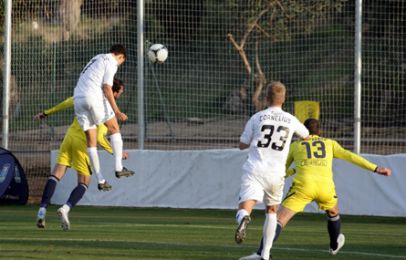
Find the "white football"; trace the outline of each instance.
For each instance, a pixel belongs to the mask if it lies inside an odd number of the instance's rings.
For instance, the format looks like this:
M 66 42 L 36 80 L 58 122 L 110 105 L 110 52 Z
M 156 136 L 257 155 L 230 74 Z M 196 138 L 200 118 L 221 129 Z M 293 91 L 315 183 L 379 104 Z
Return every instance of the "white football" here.
M 151 62 L 155 64 L 156 63 L 161 64 L 165 62 L 168 56 L 168 49 L 162 44 L 155 44 L 151 45 L 148 51 L 148 57 Z

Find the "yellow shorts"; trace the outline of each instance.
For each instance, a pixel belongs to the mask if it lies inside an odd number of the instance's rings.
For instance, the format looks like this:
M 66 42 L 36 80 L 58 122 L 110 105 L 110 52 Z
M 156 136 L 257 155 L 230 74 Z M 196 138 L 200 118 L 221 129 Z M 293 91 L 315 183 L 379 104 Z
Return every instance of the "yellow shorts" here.
M 300 180 L 295 180 L 295 178 L 289 191 L 282 203 L 283 207 L 287 208 L 295 212 L 302 212 L 307 204 L 311 203 L 312 201 L 316 202 L 321 210 L 327 210 L 331 209 L 336 205 L 338 200 L 336 195 L 335 186 L 333 181 L 315 181 L 314 179 Z
M 87 151 L 87 147 L 86 143 L 81 140 L 68 135 L 66 135 L 60 147 L 57 160 L 57 163 L 63 165 L 74 168 L 79 174 L 86 176 L 91 176 L 91 171 L 90 160 Z

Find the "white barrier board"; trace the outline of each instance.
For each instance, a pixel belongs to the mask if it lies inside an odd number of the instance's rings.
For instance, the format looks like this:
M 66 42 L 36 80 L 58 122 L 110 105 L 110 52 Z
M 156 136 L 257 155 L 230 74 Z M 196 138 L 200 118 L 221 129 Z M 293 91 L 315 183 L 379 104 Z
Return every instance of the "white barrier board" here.
M 247 156 L 247 152 L 235 149 L 216 150 L 180 151 L 129 150 L 129 159 L 123 163 L 127 168 L 135 170 L 136 174 L 131 177 L 117 179 L 114 174 L 114 163 L 112 155 L 103 151 L 99 152 L 102 171 L 105 177 L 113 187 L 112 191 L 106 192 L 97 191 L 97 178 L 92 176 L 92 182 L 88 190 L 79 204 L 84 205 L 113 206 L 148 207 L 199 208 L 214 208 L 233 209 L 237 207 L 242 166 Z M 381 176 L 364 170 L 341 160 L 335 160 L 333 168 L 340 210 L 344 214 L 392 216 L 406 216 L 406 172 L 403 168 L 406 162 L 406 153 L 392 156 L 363 155 L 368 159 L 376 164 L 392 168 L 394 174 L 390 177 Z M 71 168 L 58 185 L 51 203 L 60 204 L 65 203 L 77 181 L 75 172 Z M 313 203 L 306 208 L 305 212 L 320 212 Z M 51 162 L 53 168 L 57 151 L 52 151 Z M 285 193 L 288 189 L 291 181 L 289 177 L 285 186 Z

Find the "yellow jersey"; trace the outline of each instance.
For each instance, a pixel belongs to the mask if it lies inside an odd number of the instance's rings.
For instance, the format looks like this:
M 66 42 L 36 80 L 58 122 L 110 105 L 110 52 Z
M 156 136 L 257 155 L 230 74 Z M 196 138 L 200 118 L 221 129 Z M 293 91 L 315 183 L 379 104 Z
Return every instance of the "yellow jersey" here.
M 341 159 L 347 161 L 367 170 L 374 171 L 377 167 L 377 165 L 370 162 L 362 157 L 343 148 L 339 143 L 334 140 L 314 135 L 310 135 L 308 140 L 299 140 L 291 144 L 286 164 L 287 170 L 294 160 L 296 167 L 296 174 L 295 179 L 311 178 L 314 177 L 321 181 L 325 180 L 332 181 L 333 175 L 332 168 L 333 158 Z M 291 175 L 295 172 L 291 169 L 289 169 L 286 175 Z

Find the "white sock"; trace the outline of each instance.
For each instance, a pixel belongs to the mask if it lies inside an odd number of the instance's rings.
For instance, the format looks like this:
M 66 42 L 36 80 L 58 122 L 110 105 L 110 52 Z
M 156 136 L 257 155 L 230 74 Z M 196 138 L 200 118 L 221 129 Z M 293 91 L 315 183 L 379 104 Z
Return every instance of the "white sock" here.
M 104 183 L 105 181 L 104 176 L 101 174 L 100 169 L 100 164 L 98 155 L 96 147 L 88 147 L 87 149 L 92 167 L 93 169 L 93 173 L 95 173 L 98 180 L 98 183 Z
M 115 158 L 115 170 L 117 171 L 121 171 L 123 168 L 122 162 L 123 148 L 123 143 L 121 133 L 117 133 L 110 135 L 110 141 L 112 146 L 114 158 Z
M 67 212 L 71 211 L 70 210 L 70 209 L 69 205 L 65 204 L 61 207 Z
M 277 223 L 277 217 L 276 213 L 265 213 L 266 217 L 263 228 L 263 249 L 261 255 L 263 259 L 267 260 L 269 259 L 270 251 L 272 247 L 273 241 L 275 234 Z
M 47 209 L 44 207 L 40 207 L 37 215 L 39 216 L 37 217 L 45 217 L 46 215 Z
M 236 214 L 236 218 L 237 224 L 240 224 L 242 219 L 246 216 L 249 216 L 248 212 L 244 209 L 239 209 Z

